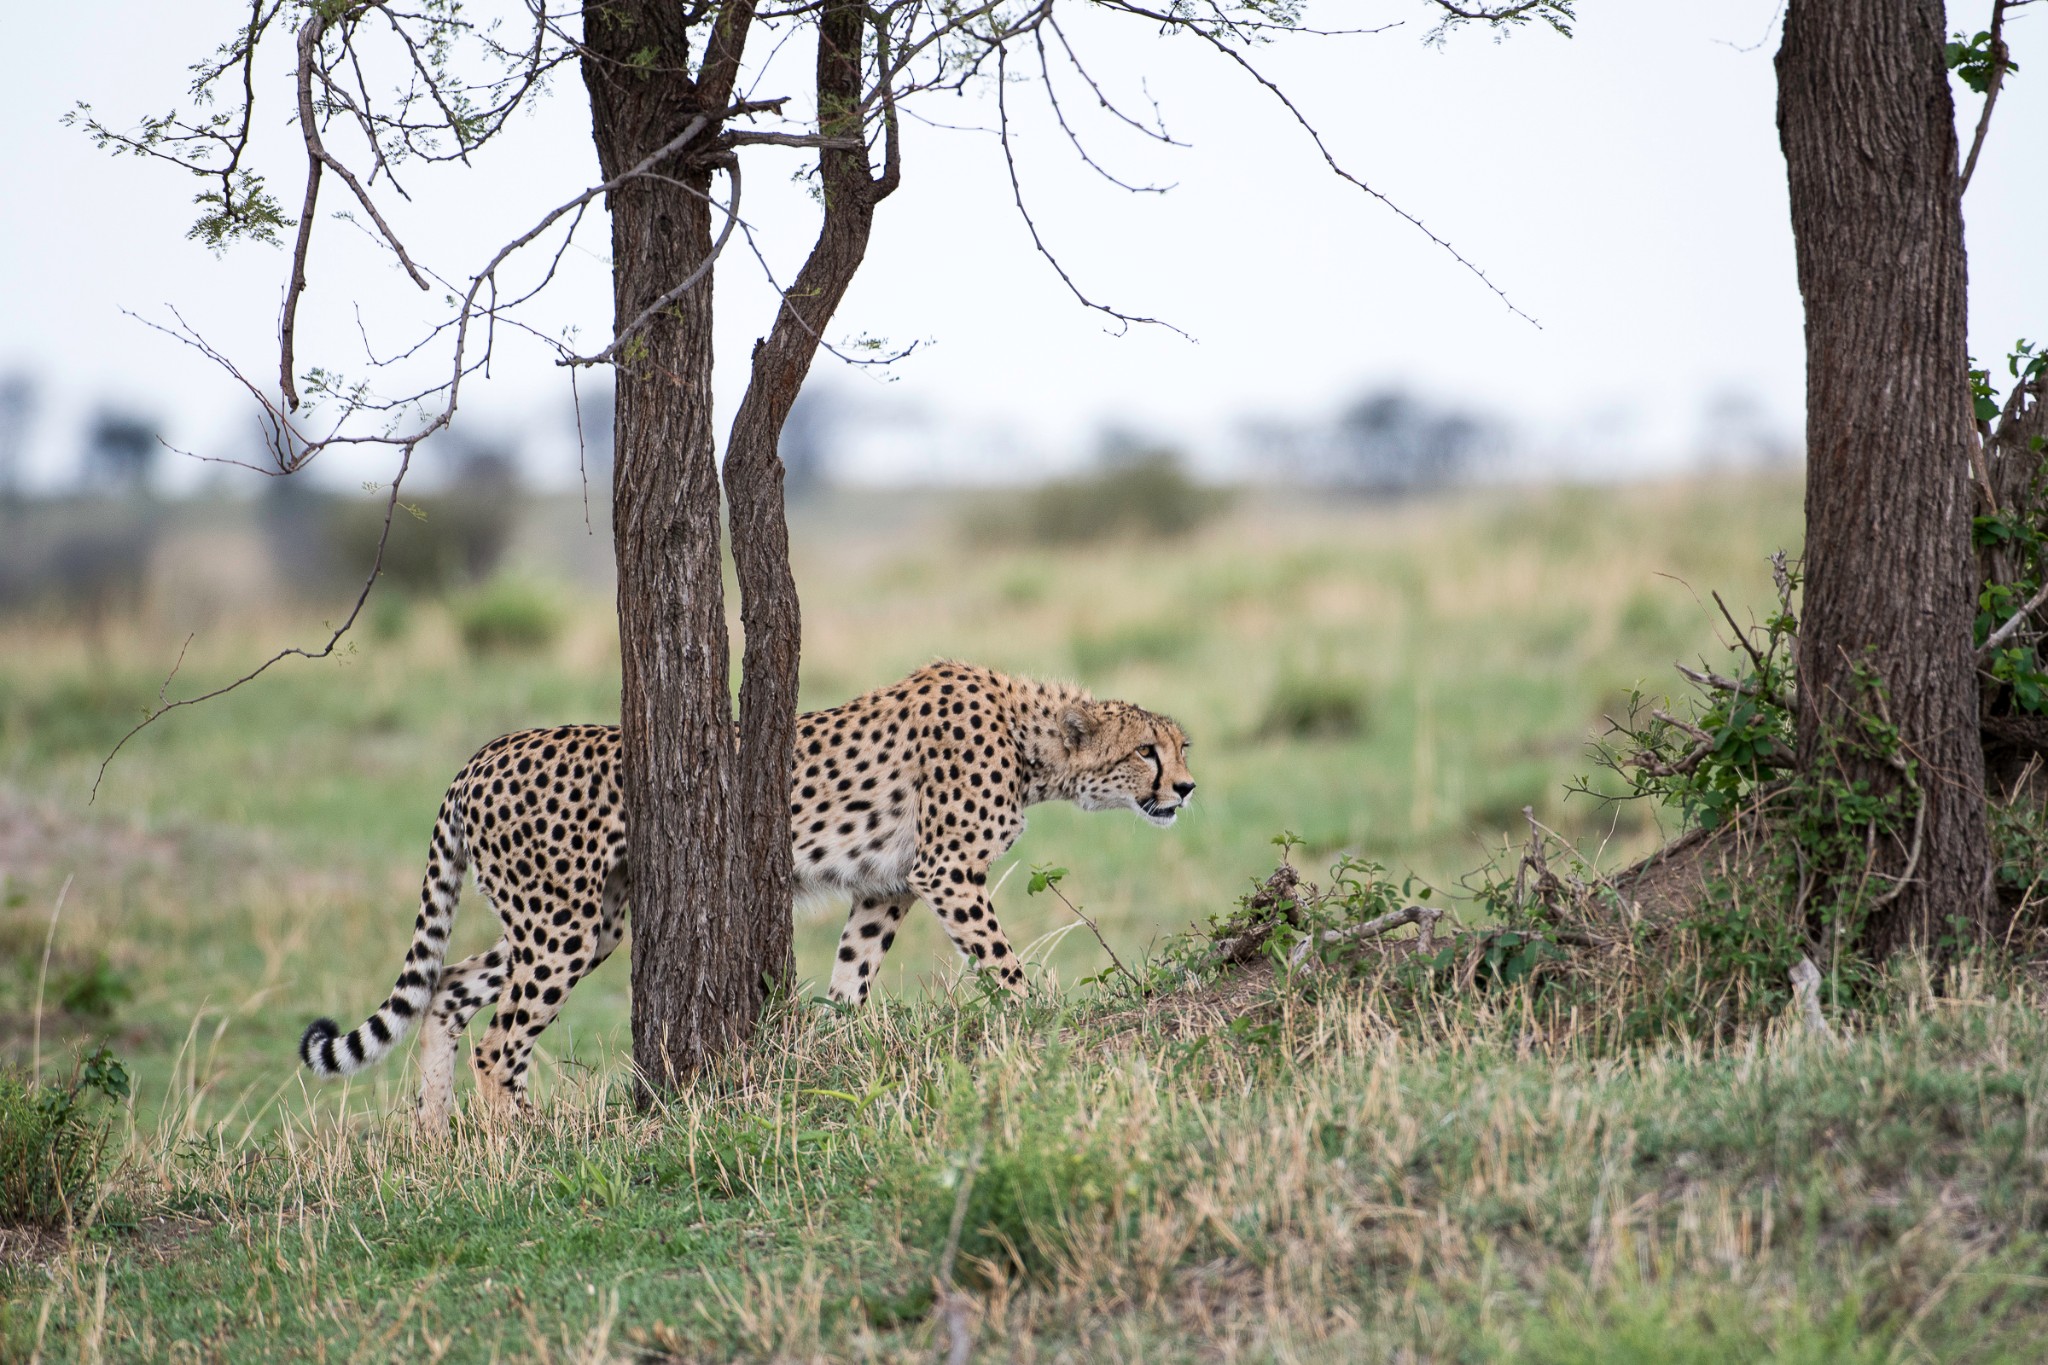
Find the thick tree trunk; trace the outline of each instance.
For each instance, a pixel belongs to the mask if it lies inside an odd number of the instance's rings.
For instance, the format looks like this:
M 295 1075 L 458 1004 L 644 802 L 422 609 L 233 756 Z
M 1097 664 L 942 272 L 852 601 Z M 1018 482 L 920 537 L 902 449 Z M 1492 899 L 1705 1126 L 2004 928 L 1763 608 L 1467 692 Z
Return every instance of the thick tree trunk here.
M 732 881 L 739 913 L 754 934 L 754 956 L 771 979 L 793 974 L 788 764 L 794 738 L 801 617 L 789 559 L 779 435 L 831 319 L 864 257 L 875 203 L 893 188 L 894 118 L 887 128 L 893 167 L 881 183 L 871 181 L 860 113 L 864 10 L 858 0 L 828 0 L 819 19 L 817 86 L 820 109 L 845 111 L 821 124 L 824 136 L 853 139 L 853 145 L 820 153 L 825 215 L 817 242 L 782 303 L 770 335 L 755 345 L 751 380 L 731 431 L 724 473 L 740 587 L 745 646 L 740 712 L 740 783 Z
M 719 540 L 718 476 L 711 423 L 711 274 L 650 324 L 619 361 L 614 508 L 621 638 L 623 755 L 633 907 L 633 1028 L 636 1065 L 650 1085 L 668 1089 L 751 1029 L 771 987 L 793 974 L 788 770 L 797 706 L 800 616 L 789 556 L 778 435 L 832 316 L 864 255 L 875 203 L 895 186 L 894 109 L 884 111 L 891 169 L 879 182 L 869 178 L 861 106 L 865 10 L 857 0 L 827 0 L 819 16 L 818 107 L 826 112 L 821 132 L 843 144 L 821 150 L 826 215 L 819 239 L 755 354 L 751 382 L 735 421 L 724 468 L 745 638 L 738 746 L 733 743 Z M 708 195 L 713 167 L 733 165 L 722 127 L 753 11 L 752 0 L 730 0 L 698 28 L 708 47 L 694 82 L 688 74 L 690 26 L 681 8 L 658 0 L 587 0 L 584 71 L 593 101 L 594 135 L 608 180 L 641 163 L 701 115 L 707 130 L 649 177 L 632 180 L 611 194 L 616 316 L 621 327 L 704 263 L 713 243 Z
M 731 812 L 734 770 L 727 634 L 720 549 L 720 503 L 712 413 L 712 288 L 708 276 L 645 327 L 617 364 L 614 527 L 622 671 L 622 758 L 632 919 L 632 1026 L 635 1061 L 648 1085 L 668 1090 L 744 1034 L 755 1016 L 757 967 L 745 925 L 733 912 Z M 689 72 L 688 29 L 680 7 L 654 0 L 595 0 L 586 6 L 584 73 L 593 104 L 593 135 L 608 180 L 653 154 L 707 109 Z M 704 262 L 712 246 L 710 190 L 713 122 L 701 136 L 649 176 L 633 179 L 610 193 L 616 317 L 620 328 Z
M 1875 887 L 1904 876 L 1896 895 L 1874 908 L 1859 946 L 1875 956 L 1934 942 L 1960 924 L 1980 933 L 1988 927 L 1988 843 L 1970 624 L 1974 599 L 1964 254 L 1953 108 L 1943 61 L 1944 15 L 1940 0 L 1790 0 L 1778 62 L 1780 137 L 1786 158 L 1807 340 L 1808 429 L 1806 582 L 1799 656 L 1800 760 L 1810 774 L 1841 752 L 1847 777 L 1893 793 L 1907 783 L 1898 767 L 1828 741 L 1855 738 L 1859 716 L 1888 713 L 1915 768 L 1897 838 L 1878 841 Z

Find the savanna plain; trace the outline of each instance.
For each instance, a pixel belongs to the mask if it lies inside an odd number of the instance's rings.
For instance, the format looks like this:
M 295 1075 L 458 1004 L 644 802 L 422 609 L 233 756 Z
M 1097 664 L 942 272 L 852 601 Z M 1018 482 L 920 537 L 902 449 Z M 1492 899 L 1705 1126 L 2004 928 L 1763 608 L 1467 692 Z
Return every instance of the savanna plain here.
M 1799 538 L 1797 479 L 1750 476 L 1652 487 L 1482 490 L 1390 504 L 1248 496 L 1186 535 L 1054 545 L 1002 534 L 1004 495 L 829 494 L 792 510 L 808 706 L 828 706 L 940 656 L 1075 680 L 1181 719 L 1201 790 L 1176 829 L 1049 806 L 990 881 L 1035 979 L 1023 1003 L 986 997 L 920 909 L 892 951 L 874 1002 L 849 1014 L 819 999 L 844 907 L 798 908 L 799 986 L 744 1047 L 684 1092 L 641 1111 L 626 1084 L 627 952 L 582 984 L 541 1046 L 538 1120 L 515 1130 L 462 1122 L 446 1146 L 414 1139 L 406 1065 L 316 1089 L 293 1053 L 310 1017 L 356 1020 L 388 990 L 410 929 L 427 834 L 445 784 L 476 746 L 509 728 L 616 716 L 618 659 L 602 542 L 576 503 L 534 505 L 500 580 L 443 597 L 382 593 L 338 658 L 289 661 L 231 696 L 173 713 L 126 745 L 87 804 L 99 763 L 181 663 L 166 696 L 202 692 L 282 644 L 317 639 L 323 612 L 256 592 L 252 533 L 228 509 L 173 509 L 147 600 L 90 616 L 28 612 L 0 623 L 0 1141 L 21 1162 L 44 1100 L 79 1079 L 75 1121 L 105 1145 L 64 1187 L 58 1213 L 0 1230 L 0 1358 L 49 1360 L 819 1360 L 2038 1361 L 2048 1322 L 2048 1028 L 2030 984 L 1966 970 L 1939 983 L 1900 971 L 1815 1040 L 1770 1010 L 1725 1028 L 1610 1028 L 1622 997 L 1538 1015 L 1531 988 L 1394 988 L 1385 974 L 1299 982 L 1281 967 L 1211 971 L 1203 934 L 1286 857 L 1313 880 L 1345 856 L 1384 865 L 1388 896 L 1482 917 L 1469 888 L 1512 873 L 1532 817 L 1612 868 L 1676 832 L 1671 812 L 1566 792 L 1576 777 L 1614 793 L 1587 751 L 1635 691 L 1676 691 L 1672 662 L 1726 657 L 1714 589 L 1742 619 L 1774 603 L 1768 554 Z M 457 922 L 457 954 L 490 942 L 491 912 L 472 887 Z M 1137 989 L 1060 895 L 1097 923 Z M 1059 892 L 1030 893 L 1034 869 L 1056 866 Z

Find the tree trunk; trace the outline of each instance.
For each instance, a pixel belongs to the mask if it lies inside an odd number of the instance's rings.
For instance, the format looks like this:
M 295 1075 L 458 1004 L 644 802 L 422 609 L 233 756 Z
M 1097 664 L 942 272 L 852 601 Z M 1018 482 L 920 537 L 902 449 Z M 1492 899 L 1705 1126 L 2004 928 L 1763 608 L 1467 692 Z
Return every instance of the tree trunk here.
M 747 1031 L 755 1015 L 755 962 L 744 923 L 733 913 L 731 814 L 734 762 L 712 403 L 712 289 L 709 275 L 648 324 L 617 363 L 614 524 L 622 672 L 622 771 L 632 918 L 633 1056 L 646 1085 L 669 1090 Z M 592 99 L 594 139 L 607 180 L 639 164 L 709 109 L 689 71 L 689 29 L 681 7 L 655 0 L 593 0 L 585 6 L 584 76 Z M 704 134 L 648 176 L 630 180 L 610 193 L 615 310 L 619 328 L 704 262 L 711 249 L 712 122 Z
M 1987 824 L 1970 624 L 1974 601 L 1964 253 L 1953 108 L 1943 60 L 1944 14 L 1940 0 L 1790 0 L 1778 59 L 1779 114 L 1806 322 L 1808 423 L 1806 582 L 1799 654 L 1799 761 L 1811 776 L 1831 771 L 1880 793 L 1904 791 L 1897 837 L 1878 840 L 1872 886 L 1898 889 L 1870 911 L 1859 947 L 1873 956 L 1935 943 L 1948 932 L 1983 933 L 1989 926 Z M 1855 744 L 1860 716 L 1888 716 L 1901 737 L 1912 776 Z
M 818 21 L 817 87 L 823 134 L 844 144 L 820 150 L 826 213 L 818 242 L 782 304 L 769 337 L 756 344 L 751 382 L 733 426 L 724 469 L 745 639 L 738 745 L 734 745 L 719 544 L 718 476 L 711 424 L 712 326 L 710 272 L 627 347 L 619 362 L 614 507 L 622 662 L 622 757 L 633 902 L 633 1026 L 635 1061 L 648 1084 L 668 1089 L 751 1030 L 770 989 L 793 974 L 788 772 L 797 708 L 800 613 L 789 557 L 778 435 L 825 331 L 865 253 L 874 204 L 895 186 L 895 114 L 885 100 L 889 172 L 871 181 L 862 136 L 863 7 L 857 0 L 826 0 Z M 700 29 L 710 35 L 697 78 L 688 77 L 690 24 L 678 7 L 655 0 L 587 0 L 584 73 L 592 97 L 594 136 L 607 180 L 637 165 L 702 115 L 708 128 L 652 177 L 631 180 L 611 194 L 616 322 L 621 328 L 702 264 L 713 248 L 709 191 L 714 167 L 736 168 L 722 128 L 753 10 L 752 0 L 730 0 Z
M 864 10 L 858 0 L 827 0 L 818 22 L 817 105 L 828 112 L 820 125 L 823 135 L 853 139 L 853 146 L 821 151 L 821 183 L 826 211 L 818 240 L 780 307 L 770 335 L 755 345 L 751 379 L 731 432 L 724 469 L 745 638 L 740 715 L 740 782 L 732 880 L 737 910 L 754 935 L 754 957 L 771 981 L 793 975 L 788 771 L 797 707 L 800 616 L 789 556 L 779 435 L 832 317 L 865 255 L 875 204 L 894 187 L 895 119 L 885 118 L 891 168 L 880 182 L 871 181 L 866 151 L 859 143 Z

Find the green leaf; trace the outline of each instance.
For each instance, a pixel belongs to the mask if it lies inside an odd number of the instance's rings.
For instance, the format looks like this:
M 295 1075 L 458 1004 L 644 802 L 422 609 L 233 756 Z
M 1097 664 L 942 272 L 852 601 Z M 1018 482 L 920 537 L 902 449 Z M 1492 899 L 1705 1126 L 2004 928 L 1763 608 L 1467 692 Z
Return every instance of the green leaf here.
M 1027 894 L 1036 895 L 1055 887 L 1068 873 L 1068 869 L 1061 867 L 1048 867 L 1038 866 L 1033 868 L 1027 886 Z

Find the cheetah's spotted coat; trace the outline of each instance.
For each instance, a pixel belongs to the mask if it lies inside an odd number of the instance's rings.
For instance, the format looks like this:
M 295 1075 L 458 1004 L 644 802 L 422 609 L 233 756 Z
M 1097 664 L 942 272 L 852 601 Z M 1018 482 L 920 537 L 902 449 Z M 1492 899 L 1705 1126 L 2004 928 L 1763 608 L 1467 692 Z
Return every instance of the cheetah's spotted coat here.
M 988 868 L 1022 833 L 1027 806 L 1062 799 L 1090 810 L 1133 809 L 1156 825 L 1170 825 L 1194 788 L 1185 762 L 1186 737 L 1175 721 L 1120 701 L 1095 701 L 1079 688 L 1015 678 L 969 664 L 939 663 L 841 706 L 799 718 L 791 772 L 790 815 L 798 893 L 835 892 L 854 899 L 829 986 L 834 1000 L 862 1001 L 909 905 L 921 897 L 935 910 L 959 950 L 1012 990 L 1024 979 L 986 892 Z M 476 1012 L 501 1000 L 473 1059 L 483 1098 L 494 1108 L 524 1108 L 534 1039 L 555 1019 L 570 988 L 611 954 L 623 934 L 628 894 L 616 726 L 580 725 L 508 734 L 484 746 L 453 780 L 435 824 L 414 938 L 391 996 L 361 1025 L 345 1034 L 330 1020 L 315 1021 L 300 1043 L 304 1063 L 323 1076 L 350 1074 L 384 1057 L 423 1014 L 421 1120 L 442 1127 L 451 1111 L 457 1041 Z M 472 867 L 502 926 L 493 948 L 443 966 L 464 871 Z

